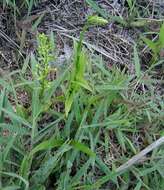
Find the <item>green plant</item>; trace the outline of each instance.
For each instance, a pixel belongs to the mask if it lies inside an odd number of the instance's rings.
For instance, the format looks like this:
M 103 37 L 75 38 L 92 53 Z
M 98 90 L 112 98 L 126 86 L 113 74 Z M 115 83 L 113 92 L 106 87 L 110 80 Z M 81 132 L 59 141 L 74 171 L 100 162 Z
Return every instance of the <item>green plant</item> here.
M 27 4 L 28 7 L 32 7 L 32 6 L 37 4 L 38 2 L 39 1 L 31 0 L 33 1 L 29 0 L 25 0 L 21 1 L 17 0 L 2 0 L 2 2 L 1 2 L 3 6 L 3 8 L 7 7 L 8 6 L 14 8 L 18 7 L 17 6 L 21 7 L 25 5 L 26 6 Z
M 74 43 L 74 57 L 73 70 L 70 77 L 68 91 L 67 89 L 66 95 L 65 108 L 66 116 L 68 116 L 68 114 L 71 108 L 71 106 L 73 102 L 74 97 L 76 97 L 81 87 L 82 87 L 90 91 L 92 91 L 91 87 L 90 86 L 87 82 L 84 77 L 86 65 L 88 60 L 87 56 L 85 52 L 82 48 L 82 44 L 85 32 L 91 25 L 103 25 L 108 23 L 108 21 L 100 17 L 96 16 L 90 16 L 87 21 L 83 28 L 82 32 L 80 34 L 80 38 L 78 44 Z
M 103 18 L 107 19 L 108 17 L 107 13 L 93 0 L 85 0 L 88 5 L 94 10 L 95 10 L 97 14 L 100 14 Z
M 16 86 L 10 89 L 10 83 L 5 87 L 9 87 L 9 91 L 4 88 L 4 92 L 2 93 L 1 106 L 2 113 L 1 116 L 1 126 L 5 129 L 9 129 L 9 138 L 13 133 L 17 133 L 13 137 L 9 143 L 6 141 L 5 137 L 0 140 L 4 139 L 3 145 L 5 148 L 1 155 L 2 156 L 1 165 L 2 165 L 0 173 L 2 175 L 11 176 L 9 177 L 13 178 L 13 182 L 17 186 L 13 186 L 9 182 L 3 181 L 1 185 L 2 188 L 3 184 L 11 185 L 11 188 L 19 188 L 21 187 L 27 189 L 29 188 L 29 180 L 34 182 L 32 188 L 38 188 L 38 184 L 43 184 L 47 179 L 59 162 L 64 166 L 61 167 L 66 167 L 66 162 L 62 163 L 63 157 L 66 153 L 71 154 L 75 154 L 72 152 L 77 152 L 81 151 L 92 157 L 96 156 L 86 145 L 81 142 L 82 140 L 74 138 L 75 133 L 72 138 L 68 135 L 62 135 L 62 132 L 58 137 L 58 126 L 55 130 L 52 138 L 48 139 L 49 135 L 47 133 L 46 128 L 49 130 L 50 127 L 53 132 L 54 129 L 52 128 L 55 123 L 58 125 L 61 120 L 64 122 L 64 118 L 61 112 L 61 116 L 55 116 L 51 107 L 53 103 L 54 94 L 57 88 L 59 88 L 60 83 L 67 79 L 66 77 L 68 72 L 67 70 L 56 80 L 50 82 L 47 78 L 48 73 L 50 72 L 52 68 L 50 68 L 49 63 L 53 59 L 52 52 L 52 46 L 51 41 L 48 37 L 43 34 L 38 34 L 38 56 L 34 56 L 34 54 L 31 54 L 31 69 L 32 77 L 30 82 L 23 76 L 28 70 L 28 66 L 30 59 L 28 56 L 26 60 L 22 70 L 17 76 L 17 81 L 14 85 L 18 86 L 18 90 Z M 17 165 L 19 169 L 19 175 L 14 174 L 11 170 L 8 173 L 8 168 L 6 167 L 5 160 L 7 156 L 10 158 L 9 151 L 18 146 L 16 152 L 20 154 L 21 159 L 17 161 Z M 32 177 L 29 178 L 29 174 L 31 173 L 31 166 L 36 154 L 39 151 L 44 151 L 43 158 L 45 157 L 44 161 L 41 164 Z M 20 87 L 30 97 L 29 102 L 30 105 L 26 108 L 21 104 L 17 102 L 17 96 L 16 91 L 19 91 Z M 42 121 L 42 116 L 45 112 L 51 116 L 51 117 L 55 117 L 58 121 L 54 121 L 46 126 L 43 131 L 41 129 L 39 125 L 39 121 Z M 15 104 L 16 114 L 14 111 L 7 97 L 8 94 L 12 92 L 13 89 L 15 97 Z M 30 142 L 29 153 L 25 153 L 27 150 L 23 144 L 21 148 L 24 152 L 22 154 L 19 146 L 19 142 L 27 140 L 28 145 Z M 52 148 L 59 148 L 56 153 L 56 155 L 52 155 L 48 157 L 46 155 Z M 5 118 L 7 114 L 11 119 L 11 124 L 5 123 Z M 18 145 L 15 141 L 18 133 L 19 135 L 17 139 Z M 12 126 L 13 130 L 14 131 L 10 131 L 10 126 Z M 41 181 L 41 176 L 45 177 Z M 32 137 L 27 138 L 28 134 Z M 43 168 L 48 168 L 44 171 Z M 21 162 L 22 156 L 24 158 Z M 27 130 L 23 127 L 26 126 Z M 36 143 L 40 145 L 36 146 Z M 43 141 L 40 143 L 41 139 Z M 75 158 L 73 156 L 73 161 Z M 3 81 L 3 85 L 5 84 Z
M 126 0 L 126 1 L 128 5 L 128 9 L 127 18 L 125 18 L 122 16 L 121 15 L 117 16 L 110 15 L 94 1 L 92 0 L 86 0 L 86 1 L 91 8 L 97 13 L 101 15 L 102 17 L 109 20 L 109 22 L 114 22 L 118 23 L 123 26 L 126 27 L 132 27 L 130 28 L 137 27 L 142 27 L 147 26 L 149 22 L 148 21 L 147 19 L 140 19 L 138 8 L 136 4 L 137 3 L 136 0 Z
M 159 59 L 160 58 L 160 54 L 164 47 L 164 24 L 162 24 L 160 29 L 158 41 L 157 39 L 155 42 L 147 38 L 143 37 L 142 38 L 143 40 L 146 44 L 151 50 L 153 54 L 152 57 L 151 64 L 155 64 Z
M 46 89 L 50 87 L 50 82 L 48 81 L 48 77 L 49 73 L 53 70 L 55 71 L 56 69 L 51 67 L 50 64 L 51 61 L 55 61 L 54 52 L 55 51 L 53 47 L 54 47 L 53 44 L 54 41 L 52 40 L 51 42 L 49 39 L 45 34 L 39 34 L 38 37 L 38 64 L 36 66 L 36 74 L 34 74 L 36 78 L 39 82 L 41 87 L 40 86 L 41 90 L 40 95 L 41 97 L 45 92 Z M 53 37 L 52 38 L 53 40 Z
M 49 61 L 55 61 L 57 56 L 55 55 L 54 38 L 52 34 L 49 37 L 44 34 L 38 34 L 38 48 L 25 59 L 22 69 L 14 71 L 9 74 L 4 74 L 0 79 L 0 189 L 17 189 L 34 190 L 55 189 L 59 190 L 92 189 L 107 189 L 111 188 L 116 189 L 161 189 L 163 186 L 163 148 L 155 150 L 145 158 L 145 160 L 132 167 L 121 172 L 117 172 L 119 167 L 142 149 L 162 135 L 163 131 L 163 112 L 164 106 L 162 96 L 157 93 L 156 87 L 160 82 L 153 78 L 152 74 L 156 65 L 151 66 L 147 71 L 141 71 L 141 60 L 136 45 L 134 48 L 134 61 L 136 72 L 135 76 L 118 67 L 118 65 L 113 65 L 109 68 L 104 62 L 102 56 L 88 53 L 82 44 L 84 34 L 90 25 L 105 24 L 107 21 L 99 17 L 96 16 L 88 18 L 87 26 L 84 27 L 78 42 L 74 42 L 74 51 L 71 60 L 74 64 L 70 65 L 59 66 L 54 80 L 48 80 L 47 75 L 54 69 L 49 66 Z M 72 97 L 71 106 L 67 107 L 67 103 Z
M 3 9 L 10 8 L 14 13 L 14 17 L 16 20 L 17 15 L 21 15 L 21 11 L 27 9 L 28 13 L 27 11 L 27 16 L 29 16 L 31 11 L 34 5 L 35 7 L 38 4 L 39 0 L 22 0 L 24 1 L 20 0 L 2 0 L 0 3 L 1 6 L 2 4 Z

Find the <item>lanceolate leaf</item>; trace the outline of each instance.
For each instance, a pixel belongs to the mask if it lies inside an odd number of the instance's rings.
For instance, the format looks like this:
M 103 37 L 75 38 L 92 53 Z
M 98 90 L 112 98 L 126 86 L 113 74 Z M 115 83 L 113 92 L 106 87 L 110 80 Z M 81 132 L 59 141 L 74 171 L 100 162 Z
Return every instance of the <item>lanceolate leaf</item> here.
M 12 112 L 9 111 L 3 108 L 2 107 L 2 111 L 6 114 L 9 115 L 11 119 L 15 120 L 19 123 L 29 127 L 30 128 L 31 128 L 31 124 L 23 118 L 17 115 L 16 113 Z
M 159 35 L 159 41 L 162 49 L 163 47 L 164 49 L 164 24 L 162 24 Z
M 73 101 L 74 96 L 74 92 L 71 92 L 69 89 L 66 95 L 65 108 L 65 113 L 67 118 L 69 112 L 71 109 L 71 108 Z
M 73 67 L 74 67 L 72 72 L 71 73 L 69 84 L 66 94 L 65 106 L 65 110 L 66 116 L 67 117 L 69 112 L 71 109 L 73 102 L 74 96 L 76 96 L 76 95 L 81 87 L 82 87 L 90 91 L 92 91 L 91 87 L 89 85 L 85 79 L 84 77 L 86 65 L 87 63 L 87 57 L 85 51 L 81 49 L 81 44 L 80 46 L 81 41 L 77 44 L 75 43 L 74 45 L 75 49 L 74 62 Z
M 86 89 L 87 90 L 91 91 L 92 93 L 92 90 L 88 83 L 85 79 L 81 79 L 81 80 L 74 81 L 71 83 L 77 84 L 77 85 L 82 87 Z
M 100 7 L 95 1 L 96 0 L 85 0 L 90 6 L 92 8 L 103 17 L 106 18 L 108 18 L 108 16 L 106 12 L 101 8 Z
M 26 128 L 25 127 L 21 127 L 18 125 L 13 125 L 15 124 L 11 125 L 13 124 L 0 123 L 0 128 L 4 130 L 8 130 L 10 132 L 8 133 L 14 134 L 15 133 L 19 135 L 28 135 L 30 131 Z
M 134 62 L 135 66 L 136 76 L 139 78 L 141 74 L 141 67 L 139 57 L 136 46 L 134 46 Z
M 30 170 L 32 161 L 33 155 L 39 151 L 51 149 L 55 147 L 59 147 L 63 145 L 62 144 L 65 142 L 61 139 L 55 139 L 54 137 L 50 139 L 43 142 L 38 145 L 33 149 L 32 150 L 29 154 L 25 156 L 21 164 L 20 172 L 23 177 L 27 179 L 28 178 L 29 170 Z
M 4 120 L 4 112 L 3 114 L 2 109 L 5 105 L 6 92 L 5 88 L 1 93 L 0 98 L 0 122 L 2 123 Z
M 80 169 L 72 179 L 72 184 L 75 184 L 75 186 L 77 182 L 78 184 L 81 178 L 87 171 L 90 165 L 91 165 L 92 159 L 89 159 Z
M 69 151 L 71 147 L 67 144 L 63 144 L 65 145 L 62 145 L 60 149 L 53 155 L 55 156 L 50 156 L 41 166 L 35 173 L 33 177 L 33 183 L 36 183 L 43 184 L 47 179 L 52 172 L 53 170 L 57 165 L 60 159 L 65 152 Z
M 65 142 L 61 139 L 55 139 L 54 137 L 50 139 L 43 142 L 38 145 L 32 150 L 30 154 L 32 155 L 39 151 L 44 150 L 51 149 L 55 147 L 59 147 Z
M 89 25 L 99 25 L 97 26 L 102 25 L 108 24 L 108 20 L 105 19 L 101 17 L 94 15 L 96 16 L 89 16 L 87 21 Z
M 14 186 L 8 186 L 3 188 L 3 190 L 18 190 L 22 187 L 18 186 L 12 185 Z
M 90 156 L 95 157 L 95 153 L 91 151 L 91 149 L 87 147 L 87 146 L 82 143 L 75 141 L 71 141 L 71 145 L 76 149 L 83 152 L 84 153 L 88 154 Z
M 69 149 L 73 148 L 77 150 L 87 154 L 90 156 L 95 156 L 95 152 L 94 154 L 87 146 L 82 143 L 75 141 L 72 140 L 70 141 L 66 144 L 64 144 L 65 142 L 64 140 L 60 139 L 55 139 L 54 137 L 50 139 L 43 142 L 38 145 L 33 149 L 32 150 L 29 154 L 25 156 L 22 162 L 20 172 L 22 176 L 26 179 L 28 178 L 29 171 L 31 166 L 32 160 L 34 154 L 40 151 L 47 150 L 49 150 L 56 147 L 63 147 L 65 151 L 65 149 L 64 146 L 67 146 L 66 151 L 71 150 Z M 58 157 L 53 157 L 47 161 L 47 163 L 43 164 L 42 168 L 43 166 L 44 168 L 46 164 L 48 164 L 51 169 L 49 170 L 53 169 L 50 167 L 54 167 L 53 163 L 55 164 L 58 159 Z M 60 153 L 61 148 L 59 148 L 59 156 L 61 156 Z M 39 175 L 39 171 L 41 171 L 41 169 L 39 169 L 37 173 L 37 175 Z M 49 175 L 49 172 L 46 170 L 48 173 L 44 175 Z M 64 153 L 61 150 L 62 154 Z
M 147 38 L 144 37 L 142 38 L 143 40 L 154 53 L 157 53 L 157 48 L 156 50 L 157 46 L 156 48 L 156 43 Z

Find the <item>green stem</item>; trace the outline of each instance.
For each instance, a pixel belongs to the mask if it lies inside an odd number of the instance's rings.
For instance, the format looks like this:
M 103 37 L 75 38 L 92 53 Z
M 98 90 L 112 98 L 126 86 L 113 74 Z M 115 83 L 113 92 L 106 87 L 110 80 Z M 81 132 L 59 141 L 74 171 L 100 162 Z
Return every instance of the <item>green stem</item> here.
M 82 32 L 80 34 L 80 39 L 78 43 L 77 52 L 77 57 L 75 63 L 78 64 L 79 62 L 80 57 L 80 53 L 82 49 L 82 44 L 84 37 L 84 35 L 88 28 L 88 24 L 84 24 L 86 25 L 84 26 Z
M 36 134 L 35 135 L 36 129 L 36 120 L 37 119 L 33 118 L 32 127 L 31 140 L 31 148 L 32 148 L 34 143 L 34 139 Z

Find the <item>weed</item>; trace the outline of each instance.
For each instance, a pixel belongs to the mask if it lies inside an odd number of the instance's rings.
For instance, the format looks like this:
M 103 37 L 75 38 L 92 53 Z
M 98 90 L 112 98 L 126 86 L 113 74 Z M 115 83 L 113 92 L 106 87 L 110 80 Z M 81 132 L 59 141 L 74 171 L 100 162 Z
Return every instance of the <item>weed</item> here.
M 71 108 L 72 102 L 73 104 L 73 99 L 78 93 L 80 89 L 80 87 L 82 87 L 90 91 L 92 91 L 91 87 L 90 86 L 84 78 L 85 69 L 87 62 L 87 56 L 84 50 L 82 50 L 82 43 L 84 36 L 85 33 L 89 26 L 94 25 L 103 25 L 108 23 L 108 21 L 100 17 L 96 16 L 90 16 L 87 21 L 80 35 L 80 39 L 78 43 L 74 45 L 74 61 L 73 70 L 70 77 L 68 90 L 66 94 L 65 108 L 66 116 L 68 116 L 68 114 Z
M 162 62 L 152 65 L 147 71 L 142 71 L 142 61 L 137 43 L 134 47 L 134 56 L 135 74 L 130 74 L 124 69 L 115 64 L 109 67 L 104 63 L 103 58 L 99 55 L 89 54 L 82 44 L 85 33 L 90 26 L 101 25 L 107 24 L 106 16 L 103 18 L 96 16 L 90 16 L 87 21 L 81 33 L 79 42 L 74 42 L 74 48 L 71 65 L 64 65 L 57 70 L 49 65 L 51 61 L 55 62 L 57 59 L 53 35 L 38 34 L 37 38 L 38 46 L 36 51 L 27 55 L 22 68 L 7 74 L 3 74 L 0 79 L 0 189 L 17 189 L 34 190 L 55 189 L 59 190 L 92 189 L 163 189 L 163 156 L 164 152 L 162 148 L 155 149 L 136 164 L 127 169 L 120 171 L 117 170 L 132 157 L 161 136 L 163 135 L 163 109 L 164 111 L 163 96 L 157 91 L 162 82 L 154 78 L 155 67 L 160 65 Z M 94 1 L 88 0 L 88 4 L 96 10 L 102 15 L 104 14 L 99 8 L 98 4 Z M 136 1 L 128 0 L 129 10 L 132 15 Z M 28 6 L 29 13 L 35 1 L 22 1 L 23 5 Z M 158 45 L 159 49 L 163 47 L 162 28 L 161 30 Z M 48 75 L 53 71 L 58 73 L 53 80 L 49 80 Z M 19 7 L 18 1 L 10 1 L 15 3 Z
M 97 56 L 91 57 L 92 70 L 85 69 L 85 76 L 94 90 L 84 90 L 83 85 L 76 82 L 75 89 L 75 96 L 66 119 L 64 109 L 58 111 L 54 109 L 54 103 L 65 104 L 64 94 L 66 94 L 74 82 L 70 83 L 71 80 L 76 81 L 83 79 L 84 75 L 84 64 L 81 60 L 86 54 L 85 50 L 80 49 L 80 53 L 77 54 L 78 43 L 75 47 L 73 69 L 79 69 L 83 71 L 80 75 L 80 79 L 73 73 L 74 78 L 70 77 L 72 73 L 68 67 L 61 71 L 58 78 L 51 82 L 48 86 L 44 85 L 44 93 L 40 96 L 42 85 L 42 79 L 46 80 L 46 77 L 37 77 L 42 75 L 42 71 L 36 73 L 39 64 L 46 64 L 41 67 L 49 70 L 47 63 L 52 57 L 51 47 L 49 38 L 42 33 L 38 40 L 43 40 L 38 47 L 38 56 L 31 55 L 31 66 L 33 77 L 30 81 L 25 78 L 24 74 L 27 70 L 28 57 L 22 70 L 18 72 L 17 79 L 12 86 L 7 79 L 3 78 L 0 104 L 1 108 L 0 117 L 1 135 L 0 139 L 1 145 L 1 159 L 0 166 L 1 188 L 24 189 L 47 189 L 52 187 L 56 189 L 102 189 L 107 185 L 111 185 L 118 189 L 125 187 L 130 188 L 152 187 L 152 172 L 153 172 L 155 183 L 159 182 L 159 187 L 162 186 L 162 148 L 153 154 L 158 161 L 157 165 L 154 164 L 152 159 L 151 163 L 143 164 L 141 166 L 127 170 L 120 174 L 115 172 L 115 168 L 133 155 L 140 151 L 132 136 L 142 133 L 144 127 L 138 128 L 140 124 L 150 125 L 149 120 L 156 125 L 151 133 L 156 134 L 162 122 L 162 105 L 160 108 L 153 88 L 151 93 L 155 95 L 152 101 L 149 92 L 137 92 L 133 86 L 143 82 L 149 89 L 153 85 L 149 82 L 140 78 L 133 79 L 133 76 L 127 74 L 116 67 L 107 69 L 101 59 Z M 21 103 L 14 104 L 9 101 L 9 95 L 15 91 L 17 92 L 20 88 L 27 92 L 30 98 L 28 107 L 24 107 Z M 110 160 L 109 165 L 105 164 L 104 159 L 109 159 L 113 152 L 111 142 L 121 151 L 115 160 Z M 140 76 L 140 72 L 138 68 L 138 60 L 136 60 L 136 74 Z M 41 48 L 43 44 L 47 47 L 47 53 L 43 53 Z M 52 119 L 49 121 L 43 122 L 47 113 Z M 148 142 L 152 141 L 151 136 L 147 134 Z M 56 94 L 56 89 L 62 93 L 62 95 Z M 128 181 L 133 179 L 133 185 Z M 76 55 L 80 55 L 79 62 Z M 74 63 L 83 63 L 81 66 Z M 96 174 L 98 170 L 100 174 Z M 53 177 L 53 185 L 51 182 Z M 159 125 L 154 120 L 159 122 Z
M 42 96 L 46 89 L 49 88 L 49 84 L 48 77 L 49 74 L 52 69 L 50 65 L 51 60 L 52 61 L 55 61 L 55 58 L 53 52 L 54 51 L 53 46 L 49 39 L 48 38 L 45 34 L 39 34 L 38 37 L 38 64 L 36 66 L 36 76 L 34 76 L 38 79 L 41 86 L 41 96 Z M 55 68 L 54 69 L 55 71 Z
M 21 1 L 17 0 L 2 0 L 2 2 L 1 1 L 0 4 L 1 2 L 3 6 L 3 9 L 7 8 L 5 7 L 10 7 L 14 9 L 18 12 L 19 12 L 19 8 L 21 7 L 22 8 L 27 6 L 27 7 L 31 9 L 34 4 L 35 6 L 38 2 L 39 1 L 31 0 L 33 1 L 29 0 L 25 0 Z
M 163 23 L 160 29 L 159 36 L 159 37 L 157 41 L 155 41 L 155 42 L 149 39 L 144 37 L 142 38 L 143 40 L 153 53 L 152 58 L 153 59 L 149 62 L 152 64 L 154 64 L 159 60 L 162 49 L 163 51 L 164 45 L 164 25 Z

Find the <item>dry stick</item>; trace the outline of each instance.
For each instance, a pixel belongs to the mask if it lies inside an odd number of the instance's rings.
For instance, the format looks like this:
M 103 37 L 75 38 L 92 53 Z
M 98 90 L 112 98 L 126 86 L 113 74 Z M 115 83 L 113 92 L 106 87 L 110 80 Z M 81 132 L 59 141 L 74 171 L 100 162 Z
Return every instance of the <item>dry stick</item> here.
M 121 172 L 127 169 L 133 165 L 137 163 L 135 162 L 137 162 L 148 153 L 154 149 L 160 146 L 164 143 L 164 137 L 159 138 L 157 141 L 156 141 L 151 144 L 141 151 L 141 152 L 134 156 L 129 160 L 118 168 L 117 167 L 116 172 Z
M 19 49 L 19 45 L 8 36 L 1 30 L 0 31 L 0 37 L 4 38 L 8 43 Z

